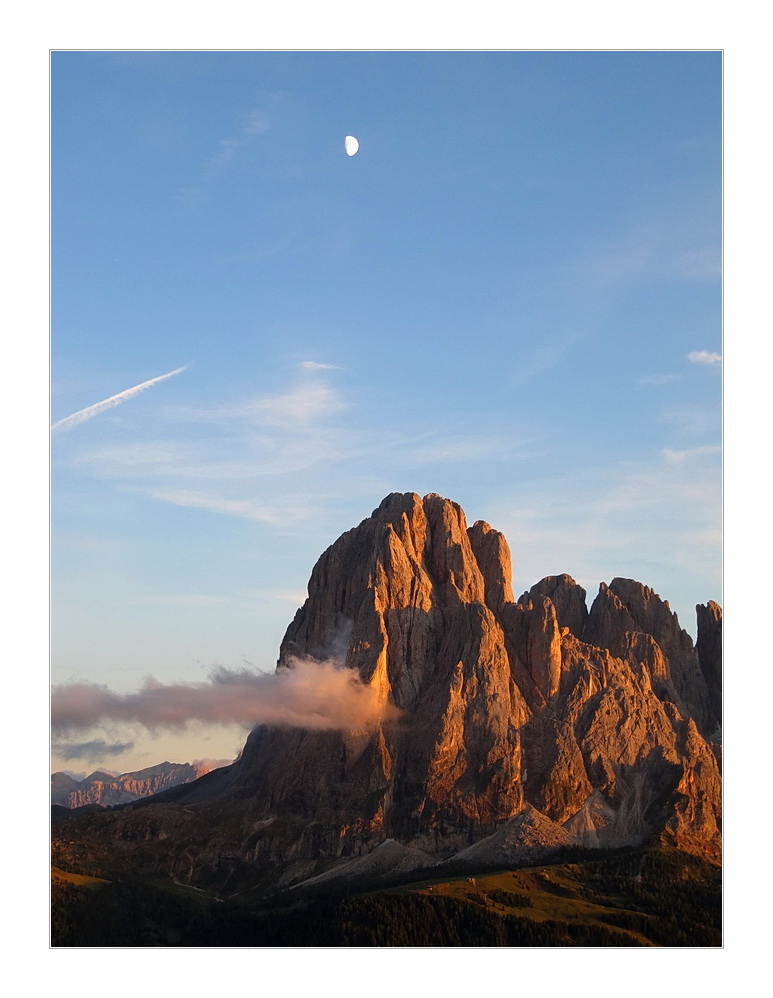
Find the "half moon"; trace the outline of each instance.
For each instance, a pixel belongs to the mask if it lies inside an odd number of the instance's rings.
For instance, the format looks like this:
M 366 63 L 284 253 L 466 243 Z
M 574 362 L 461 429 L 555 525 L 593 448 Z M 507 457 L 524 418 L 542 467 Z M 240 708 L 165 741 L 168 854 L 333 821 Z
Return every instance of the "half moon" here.
M 346 153 L 350 157 L 355 155 L 359 149 L 359 142 L 354 136 L 346 135 L 344 145 Z

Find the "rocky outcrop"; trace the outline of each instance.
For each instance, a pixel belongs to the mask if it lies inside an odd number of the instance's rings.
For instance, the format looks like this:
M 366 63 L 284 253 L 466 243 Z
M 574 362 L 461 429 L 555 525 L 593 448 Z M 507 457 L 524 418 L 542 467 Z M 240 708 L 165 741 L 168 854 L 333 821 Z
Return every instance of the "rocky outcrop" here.
M 662 600 L 652 589 L 634 580 L 615 578 L 609 585 L 601 584 L 599 593 L 591 608 L 584 634 L 585 641 L 610 649 L 613 653 L 634 663 L 640 655 L 650 663 L 651 677 L 659 696 L 677 704 L 684 716 L 692 717 L 704 735 L 710 735 L 717 728 L 717 718 L 711 708 L 705 679 L 699 665 L 698 654 L 689 635 L 680 626 L 676 614 L 671 611 L 668 602 Z
M 343 866 L 393 841 L 377 858 L 410 850 L 410 857 L 430 855 L 437 861 L 491 857 L 513 863 L 569 846 L 599 848 L 665 841 L 715 860 L 720 856 L 721 789 L 715 750 L 706 740 L 716 727 L 701 659 L 666 602 L 645 585 L 621 578 L 604 585 L 588 613 L 583 589 L 568 575 L 547 577 L 514 602 L 510 582 L 510 555 L 504 537 L 481 520 L 468 529 L 460 506 L 437 495 L 392 494 L 368 517 L 325 550 L 312 572 L 307 596 L 281 642 L 278 670 L 293 668 L 297 659 L 335 660 L 373 690 L 385 708 L 382 722 L 354 730 L 323 731 L 262 726 L 252 730 L 239 760 L 226 771 L 163 795 L 136 813 L 112 818 L 123 842 L 166 834 L 163 862 L 182 879 L 232 877 L 237 869 L 273 871 L 284 883 L 321 876 L 332 863 Z M 184 847 L 167 829 L 185 824 Z
M 707 688 L 710 707 L 716 719 L 721 722 L 722 714 L 722 608 L 716 603 L 710 600 L 706 605 L 698 604 L 696 608 L 697 618 L 697 635 L 696 648 L 701 669 Z
M 561 628 L 567 627 L 577 637 L 582 639 L 588 617 L 586 601 L 586 591 L 574 581 L 571 576 L 565 574 L 558 576 L 547 576 L 520 597 L 519 603 L 523 605 L 533 604 L 546 598 L 551 601 L 555 609 L 556 617 Z

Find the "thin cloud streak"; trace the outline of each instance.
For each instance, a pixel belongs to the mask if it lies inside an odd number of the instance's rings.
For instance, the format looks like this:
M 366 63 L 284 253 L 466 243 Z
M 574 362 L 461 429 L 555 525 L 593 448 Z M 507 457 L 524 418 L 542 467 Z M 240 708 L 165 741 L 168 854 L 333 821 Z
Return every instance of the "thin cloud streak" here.
M 210 409 L 185 408 L 177 410 L 177 415 L 184 419 L 205 423 L 230 423 L 240 420 L 257 426 L 264 425 L 292 430 L 316 429 L 321 418 L 346 409 L 345 404 L 336 390 L 319 381 L 299 386 L 279 395 L 253 398 L 235 405 L 225 405 Z
M 197 508 L 238 518 L 276 524 L 282 524 L 305 518 L 307 510 L 303 508 L 288 508 L 274 509 L 263 506 L 249 499 L 229 499 L 191 490 L 151 492 L 151 497 L 180 507 Z
M 185 371 L 190 365 L 185 365 L 172 371 L 154 378 L 125 390 L 98 403 L 94 404 L 58 421 L 52 425 L 51 431 L 68 429 L 87 421 L 107 410 L 122 404 L 157 384 Z
M 63 760 L 69 761 L 80 759 L 99 762 L 106 756 L 112 756 L 121 755 L 133 749 L 135 742 L 126 742 L 108 743 L 101 739 L 95 739 L 85 742 L 76 743 L 54 742 L 52 746 L 53 753 Z
M 270 128 L 272 123 L 270 117 L 260 109 L 256 108 L 249 113 L 237 136 L 220 139 L 218 145 L 218 152 L 201 164 L 199 184 L 179 190 L 178 195 L 183 203 L 190 208 L 195 208 L 202 202 L 207 189 L 223 174 L 232 168 L 234 164 L 248 146 L 252 137 L 265 134 Z

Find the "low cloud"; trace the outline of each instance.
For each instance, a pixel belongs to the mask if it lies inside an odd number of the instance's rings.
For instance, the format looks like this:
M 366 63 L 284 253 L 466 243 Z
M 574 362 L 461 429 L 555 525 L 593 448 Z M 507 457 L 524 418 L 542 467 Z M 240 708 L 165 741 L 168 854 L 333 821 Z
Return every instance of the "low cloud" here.
M 702 350 L 698 351 L 693 351 L 686 356 L 689 362 L 705 365 L 713 365 L 720 364 L 722 360 L 721 355 L 715 352 Z
M 62 759 L 67 760 L 81 759 L 93 761 L 99 761 L 106 756 L 120 755 L 134 748 L 134 742 L 121 742 L 109 743 L 100 739 L 95 739 L 89 741 L 76 743 L 56 742 L 52 744 L 53 753 Z
M 341 667 L 340 662 L 291 659 L 288 667 L 269 674 L 246 669 L 232 670 L 221 667 L 214 671 L 207 682 L 163 684 L 150 677 L 136 693 L 118 694 L 101 685 L 86 683 L 56 686 L 52 692 L 51 713 L 53 730 L 59 735 L 69 734 L 108 722 L 139 724 L 154 733 L 160 730 L 182 729 L 192 722 L 214 725 L 240 724 L 248 729 L 257 724 L 281 725 L 316 730 L 356 730 L 374 727 L 383 721 L 395 719 L 399 714 L 396 708 L 383 702 L 374 688 L 363 683 L 355 671 Z

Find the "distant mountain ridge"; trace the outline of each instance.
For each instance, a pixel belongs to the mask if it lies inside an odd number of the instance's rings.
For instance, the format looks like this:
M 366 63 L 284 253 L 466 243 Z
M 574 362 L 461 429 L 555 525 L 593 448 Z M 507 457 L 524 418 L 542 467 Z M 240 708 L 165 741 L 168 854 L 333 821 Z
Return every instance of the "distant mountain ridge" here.
M 150 796 L 179 785 L 192 782 L 217 768 L 229 765 L 232 760 L 218 760 L 206 759 L 188 763 L 172 763 L 167 761 L 139 771 L 117 775 L 98 770 L 78 781 L 62 771 L 51 775 L 51 803 L 72 809 L 92 804 L 107 806 L 127 803 Z

